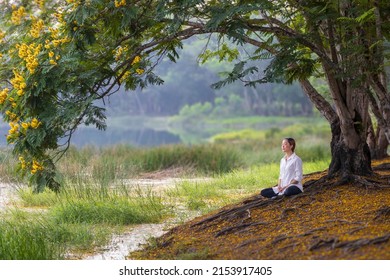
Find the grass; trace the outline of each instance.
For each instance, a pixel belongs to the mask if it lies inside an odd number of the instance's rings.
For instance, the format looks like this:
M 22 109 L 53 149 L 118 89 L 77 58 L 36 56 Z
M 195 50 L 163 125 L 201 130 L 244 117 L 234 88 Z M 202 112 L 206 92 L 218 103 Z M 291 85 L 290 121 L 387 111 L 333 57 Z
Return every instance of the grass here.
M 125 226 L 143 223 L 158 223 L 170 213 L 159 196 L 144 190 L 129 190 L 123 186 L 112 188 L 92 182 L 79 179 L 78 184 L 67 182 L 60 193 L 56 194 L 48 190 L 37 194 L 32 192 L 31 188 L 20 187 L 18 191 L 19 201 L 19 207 L 1 214 L 4 219 L 0 224 L 0 259 L 65 259 L 67 253 L 72 252 L 79 254 L 90 251 L 94 248 L 102 246 L 108 242 L 112 233 L 120 232 Z
M 88 147 L 77 149 L 72 147 L 58 164 L 59 174 L 58 178 L 62 186 L 61 192 L 57 194 L 47 190 L 38 194 L 32 192 L 30 188 L 20 187 L 18 193 L 19 199 L 16 210 L 1 213 L 3 218 L 0 224 L 0 259 L 64 259 L 69 252 L 84 252 L 103 245 L 107 242 L 114 231 L 119 231 L 129 225 L 145 223 L 161 223 L 169 217 L 183 215 L 182 211 L 187 212 L 206 213 L 259 192 L 263 188 L 275 185 L 278 177 L 279 161 L 281 157 L 280 142 L 283 137 L 293 135 L 298 141 L 297 152 L 304 160 L 304 174 L 326 169 L 329 164 L 328 129 L 320 123 L 311 123 L 306 125 L 296 124 L 283 128 L 272 128 L 264 131 L 246 130 L 221 134 L 212 139 L 213 143 L 189 146 L 177 145 L 140 149 L 124 145 L 104 148 Z M 136 183 L 124 184 L 123 180 L 166 171 L 175 168 L 181 171 L 168 175 L 183 178 L 174 187 L 157 191 L 150 187 L 141 187 Z M 11 166 L 14 160 L 8 151 L 0 151 L 0 175 L 10 182 L 24 184 L 16 176 Z M 190 253 L 189 258 L 207 258 L 208 251 Z M 189 180 L 194 177 L 207 178 L 199 181 Z
M 170 196 L 172 200 L 179 201 L 192 210 L 196 210 L 203 214 L 222 207 L 228 204 L 235 203 L 244 198 L 254 194 L 259 193 L 261 189 L 276 185 L 279 172 L 279 165 L 275 163 L 273 164 L 266 164 L 259 166 L 255 166 L 250 169 L 246 169 L 236 170 L 232 172 L 215 177 L 209 181 L 199 182 L 185 181 L 177 184 L 175 188 L 167 191 L 168 196 Z M 329 165 L 329 160 L 319 160 L 317 161 L 304 163 L 304 174 L 325 170 Z
M 72 250 L 83 251 L 105 243 L 109 240 L 110 233 L 106 227 L 92 227 L 81 224 L 59 224 L 49 217 L 41 213 L 32 213 L 16 209 L 17 210 L 8 211 L 0 223 L 0 259 L 7 260 L 41 260 L 64 259 L 68 251 Z

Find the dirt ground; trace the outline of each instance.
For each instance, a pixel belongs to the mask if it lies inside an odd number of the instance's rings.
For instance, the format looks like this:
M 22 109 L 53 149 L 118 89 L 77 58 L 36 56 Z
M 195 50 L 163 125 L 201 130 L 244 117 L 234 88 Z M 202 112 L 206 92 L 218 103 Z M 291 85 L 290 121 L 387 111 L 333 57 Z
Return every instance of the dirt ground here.
M 305 190 L 303 194 L 290 197 L 279 197 L 275 199 L 267 199 L 256 195 L 234 205 L 229 205 L 213 213 L 198 218 L 174 228 L 141 250 L 131 253 L 130 259 L 218 259 L 222 260 L 251 259 L 269 259 L 273 260 L 284 259 L 329 259 L 333 260 L 340 259 L 354 260 L 363 259 L 390 259 L 390 158 L 373 162 L 375 176 L 361 179 L 366 180 L 362 185 L 361 181 L 340 186 L 332 186 L 332 182 L 321 180 L 326 175 L 326 171 L 305 176 L 304 181 Z

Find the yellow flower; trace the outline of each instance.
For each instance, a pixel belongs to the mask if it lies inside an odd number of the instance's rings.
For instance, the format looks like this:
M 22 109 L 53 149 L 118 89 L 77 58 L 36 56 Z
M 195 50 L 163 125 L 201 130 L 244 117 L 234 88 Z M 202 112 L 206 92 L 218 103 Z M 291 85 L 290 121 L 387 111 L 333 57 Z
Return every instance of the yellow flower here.
M 20 125 L 26 130 L 30 127 L 30 123 L 29 123 L 24 122 Z
M 10 127 L 10 128 L 8 132 L 10 136 L 16 135 L 16 136 L 18 135 L 19 125 L 17 123 L 11 122 L 9 123 Z
M 41 32 L 44 28 L 44 23 L 42 19 L 36 20 L 34 19 L 31 30 L 30 31 L 31 36 L 35 38 L 38 38 Z
M 19 7 L 20 8 L 16 10 L 16 6 L 13 5 L 13 10 L 11 18 L 12 23 L 16 24 L 17 25 L 21 24 L 22 18 L 26 15 L 25 10 L 25 8 L 23 6 Z
M 4 31 L 0 30 L 0 43 L 5 37 L 6 33 Z
M 35 174 L 38 171 L 40 171 L 44 169 L 42 165 L 38 162 L 35 160 L 33 160 L 31 172 L 31 174 Z
M 114 3 L 116 8 L 118 8 L 122 6 L 125 6 L 126 4 L 126 0 L 122 0 L 118 1 L 120 0 L 115 0 L 115 2 Z
M 20 96 L 24 94 L 24 89 L 25 89 L 27 85 L 26 85 L 24 77 L 15 69 L 13 70 L 14 76 L 15 77 L 11 79 L 11 83 L 14 88 L 15 89 L 17 90 L 17 94 Z
M 131 65 L 133 65 L 140 62 L 141 58 L 140 56 L 136 56 L 132 62 Z
M 22 169 L 25 169 L 26 168 L 26 164 L 25 160 L 21 155 L 19 158 L 20 164 Z
M 18 43 L 16 46 L 17 50 L 18 48 L 18 53 L 19 57 L 23 59 L 25 61 L 27 69 L 29 70 L 32 75 L 39 64 L 38 61 L 38 56 L 43 46 L 40 44 L 36 45 L 35 43 L 32 43 L 28 45 L 24 43 L 20 45 Z
M 36 0 L 33 2 L 37 3 L 35 4 L 39 6 L 38 7 L 42 9 L 44 7 L 45 1 L 46 0 Z
M 16 114 L 11 112 L 12 111 L 7 110 L 6 113 L 7 116 L 13 121 L 15 121 L 17 119 L 17 115 Z
M 142 75 L 144 72 L 144 70 L 139 68 L 137 70 L 136 68 L 136 72 L 138 75 Z
M 3 104 L 8 96 L 9 89 L 8 88 L 4 88 L 1 92 L 0 90 L 0 105 Z
M 124 82 L 130 75 L 132 73 L 130 71 L 126 71 L 120 79 L 120 83 Z
M 38 128 L 41 124 L 42 123 L 37 120 L 39 119 L 33 118 L 30 123 L 30 126 L 34 129 Z

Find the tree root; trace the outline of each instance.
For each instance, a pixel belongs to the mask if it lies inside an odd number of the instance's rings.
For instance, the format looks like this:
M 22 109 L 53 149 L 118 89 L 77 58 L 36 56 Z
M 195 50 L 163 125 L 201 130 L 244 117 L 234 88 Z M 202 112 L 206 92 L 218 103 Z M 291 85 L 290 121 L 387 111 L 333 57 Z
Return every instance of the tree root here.
M 281 214 L 280 219 L 282 219 L 286 218 L 289 214 L 289 213 L 293 212 L 298 211 L 298 209 L 294 207 L 290 208 L 287 208 L 283 210 Z
M 373 170 L 379 171 L 382 170 L 390 170 L 390 163 L 384 163 L 379 165 L 378 165 L 374 167 L 373 166 Z
M 390 211 L 390 206 L 386 206 L 382 207 L 376 211 L 376 217 L 375 215 L 374 220 L 380 220 L 389 221 Z
M 243 217 L 243 215 L 250 215 L 250 209 L 257 208 L 265 206 L 282 201 L 284 197 L 283 196 L 279 196 L 274 199 L 267 199 L 261 198 L 255 199 L 248 203 L 234 207 L 230 209 L 223 210 L 214 215 L 208 217 L 192 225 L 191 227 L 193 227 L 201 225 L 218 219 L 226 219 L 230 220 L 230 219 L 239 217 Z
M 297 236 L 297 237 L 301 237 L 305 236 L 310 235 L 317 231 L 321 231 L 327 229 L 326 227 L 320 227 L 318 228 L 312 229 L 302 234 L 298 235 Z
M 342 248 L 347 251 L 354 251 L 364 246 L 374 244 L 378 244 L 382 243 L 387 242 L 390 240 L 390 234 L 385 235 L 370 239 L 367 239 L 363 238 L 350 241 L 339 242 L 337 238 L 333 238 L 326 240 L 320 240 L 313 244 L 309 249 L 311 251 L 319 249 L 325 247 L 330 247 L 330 249 Z
M 237 249 L 244 247 L 248 245 L 256 242 L 265 240 L 267 238 L 263 237 L 258 237 L 260 238 L 256 238 L 248 240 L 238 245 L 236 248 Z
M 273 245 L 274 245 L 279 242 L 289 238 L 292 238 L 288 236 L 283 234 L 284 235 L 280 235 L 276 237 L 275 238 L 271 243 Z

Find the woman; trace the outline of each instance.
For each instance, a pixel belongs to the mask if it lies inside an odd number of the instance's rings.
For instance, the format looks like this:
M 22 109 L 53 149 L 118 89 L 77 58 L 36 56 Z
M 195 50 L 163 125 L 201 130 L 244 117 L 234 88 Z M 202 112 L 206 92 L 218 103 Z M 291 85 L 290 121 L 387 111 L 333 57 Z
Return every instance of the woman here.
M 282 142 L 281 148 L 285 155 L 281 160 L 280 165 L 280 173 L 278 183 L 279 184 L 275 187 L 263 189 L 260 194 L 265 197 L 270 198 L 280 195 L 284 195 L 289 196 L 298 194 L 303 192 L 302 179 L 303 173 L 302 165 L 302 161 L 294 152 L 296 145 L 294 138 L 285 138 Z

